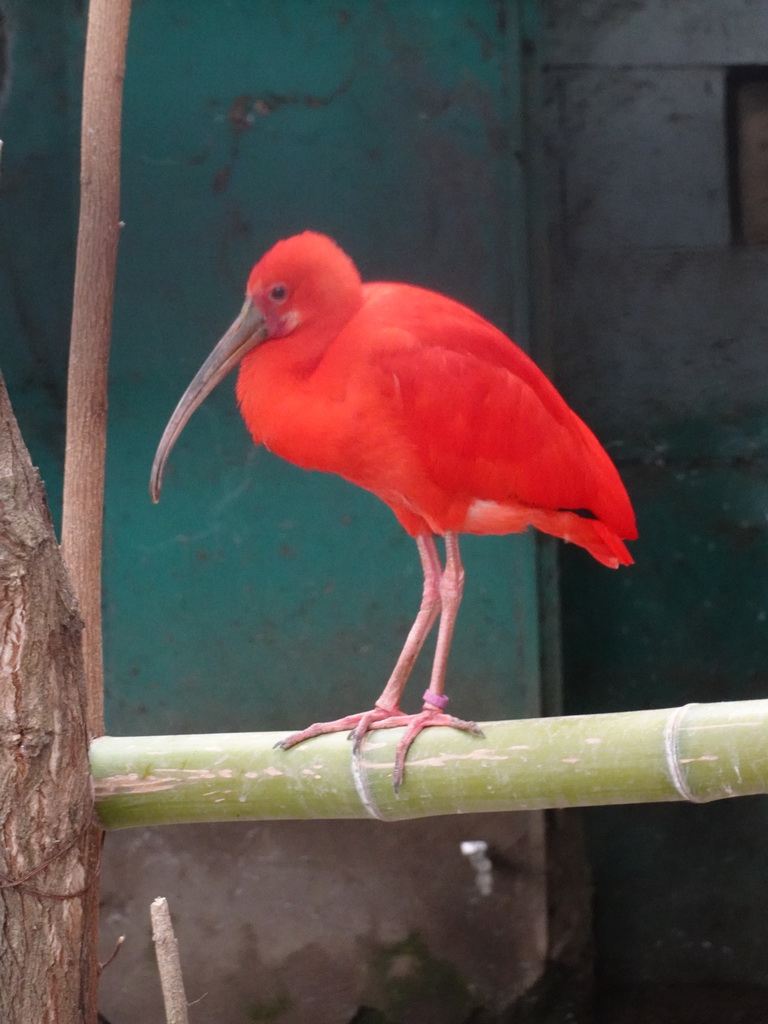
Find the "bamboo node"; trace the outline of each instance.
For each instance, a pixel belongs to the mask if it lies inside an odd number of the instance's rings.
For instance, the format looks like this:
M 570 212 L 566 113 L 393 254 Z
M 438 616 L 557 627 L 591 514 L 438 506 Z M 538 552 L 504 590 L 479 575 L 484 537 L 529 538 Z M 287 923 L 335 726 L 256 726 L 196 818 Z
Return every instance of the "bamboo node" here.
M 683 766 L 689 759 L 684 760 L 680 757 L 679 740 L 683 722 L 689 710 L 699 705 L 695 702 L 683 705 L 674 709 L 667 720 L 664 728 L 663 743 L 666 765 L 670 779 L 679 795 L 686 801 L 694 803 L 703 803 L 707 800 L 696 795 L 689 786 Z
M 370 817 L 383 821 L 388 820 L 374 800 L 369 783 L 369 775 L 366 771 L 363 764 L 363 747 L 366 741 L 365 737 L 359 749 L 353 752 L 351 760 L 351 767 L 354 784 L 361 803 Z

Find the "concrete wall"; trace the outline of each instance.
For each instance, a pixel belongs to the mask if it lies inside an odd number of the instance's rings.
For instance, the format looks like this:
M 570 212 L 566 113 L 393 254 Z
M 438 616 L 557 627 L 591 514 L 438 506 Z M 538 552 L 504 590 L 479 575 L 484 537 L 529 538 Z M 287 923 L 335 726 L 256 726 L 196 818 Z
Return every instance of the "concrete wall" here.
M 747 0 L 552 0 L 544 4 L 549 207 L 553 243 L 556 321 L 554 352 L 558 384 L 618 458 L 638 510 L 640 539 L 632 548 L 638 564 L 622 575 L 599 574 L 566 551 L 562 557 L 567 707 L 572 712 L 671 706 L 691 701 L 765 697 L 768 684 L 768 345 L 768 250 L 731 241 L 725 89 L 729 65 L 768 64 L 768 5 Z M 768 984 L 764 875 L 768 813 L 764 800 L 746 800 L 714 806 L 613 808 L 585 814 L 595 877 L 597 966 L 607 984 Z

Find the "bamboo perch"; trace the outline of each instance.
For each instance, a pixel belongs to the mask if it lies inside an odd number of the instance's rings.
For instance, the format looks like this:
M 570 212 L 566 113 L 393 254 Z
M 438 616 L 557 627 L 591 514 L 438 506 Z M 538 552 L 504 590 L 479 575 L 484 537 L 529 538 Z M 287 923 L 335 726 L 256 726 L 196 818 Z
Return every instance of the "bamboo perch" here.
M 356 760 L 344 734 L 323 736 L 286 751 L 273 746 L 286 732 L 117 738 L 101 736 L 90 747 L 98 814 L 105 830 L 158 824 L 271 819 L 374 818 L 392 820 L 448 814 L 684 800 L 699 802 L 768 792 L 768 699 L 708 704 L 691 704 L 674 709 L 486 723 L 483 740 L 446 727 L 427 730 L 419 736 L 409 755 L 403 787 L 395 796 L 391 781 L 394 747 L 401 730 L 370 732 Z

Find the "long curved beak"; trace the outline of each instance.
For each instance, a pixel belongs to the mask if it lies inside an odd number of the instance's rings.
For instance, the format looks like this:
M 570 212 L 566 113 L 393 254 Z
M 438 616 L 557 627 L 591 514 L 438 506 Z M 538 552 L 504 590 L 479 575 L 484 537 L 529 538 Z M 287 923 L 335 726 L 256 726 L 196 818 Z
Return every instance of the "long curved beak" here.
M 222 379 L 237 365 L 246 353 L 268 338 L 268 329 L 261 312 L 247 299 L 240 314 L 214 348 L 182 396 L 165 429 L 157 449 L 151 472 L 149 490 L 153 503 L 159 501 L 166 462 L 174 445 L 186 424 L 194 412 Z

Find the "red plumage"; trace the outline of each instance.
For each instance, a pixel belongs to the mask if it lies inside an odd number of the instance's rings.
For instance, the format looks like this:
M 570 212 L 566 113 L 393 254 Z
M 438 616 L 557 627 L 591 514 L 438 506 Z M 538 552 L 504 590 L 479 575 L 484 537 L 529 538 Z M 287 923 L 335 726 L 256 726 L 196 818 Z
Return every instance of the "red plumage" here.
M 413 536 L 429 532 L 509 533 L 533 526 L 584 546 L 600 561 L 613 567 L 633 561 L 622 540 L 637 537 L 632 507 L 614 465 L 588 427 L 573 412 L 534 362 L 501 332 L 470 309 L 437 293 L 403 284 L 377 283 L 361 285 L 345 254 L 325 237 L 306 233 L 278 244 L 252 271 L 248 292 L 263 298 L 270 282 L 295 282 L 293 307 L 303 317 L 288 337 L 255 348 L 243 358 L 237 388 L 241 411 L 255 441 L 301 467 L 336 473 L 382 498 Z M 335 290 L 348 316 L 328 333 L 318 309 L 334 302 Z M 323 264 L 324 288 L 305 299 L 300 287 L 305 275 L 312 275 L 318 253 Z M 338 288 L 330 268 L 339 265 Z

